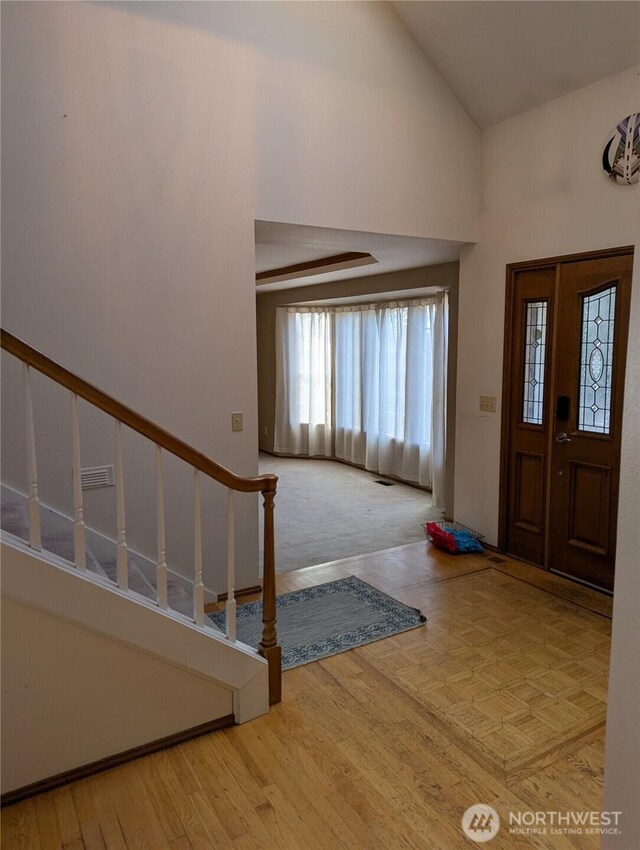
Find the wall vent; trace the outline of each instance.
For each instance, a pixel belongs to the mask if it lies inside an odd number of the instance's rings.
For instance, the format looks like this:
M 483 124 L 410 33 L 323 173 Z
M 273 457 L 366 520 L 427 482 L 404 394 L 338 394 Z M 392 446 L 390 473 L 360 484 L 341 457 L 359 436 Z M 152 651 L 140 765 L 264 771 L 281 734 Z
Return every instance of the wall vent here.
M 114 465 L 107 465 L 98 467 L 86 468 L 81 468 L 81 485 L 83 490 L 94 489 L 104 487 L 114 486 Z

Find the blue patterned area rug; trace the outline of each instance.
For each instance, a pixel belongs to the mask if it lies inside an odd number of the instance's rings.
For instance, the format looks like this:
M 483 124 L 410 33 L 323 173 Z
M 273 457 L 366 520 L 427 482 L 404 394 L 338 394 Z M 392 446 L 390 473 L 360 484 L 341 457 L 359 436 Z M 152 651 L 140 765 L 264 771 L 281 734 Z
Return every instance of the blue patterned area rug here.
M 277 596 L 277 622 L 278 640 L 282 647 L 282 669 L 286 670 L 418 627 L 426 622 L 426 617 L 417 609 L 412 608 L 390 597 L 354 576 L 305 589 Z M 237 638 L 249 646 L 257 647 L 262 636 L 262 601 L 237 605 Z M 218 628 L 225 629 L 225 612 L 207 615 Z

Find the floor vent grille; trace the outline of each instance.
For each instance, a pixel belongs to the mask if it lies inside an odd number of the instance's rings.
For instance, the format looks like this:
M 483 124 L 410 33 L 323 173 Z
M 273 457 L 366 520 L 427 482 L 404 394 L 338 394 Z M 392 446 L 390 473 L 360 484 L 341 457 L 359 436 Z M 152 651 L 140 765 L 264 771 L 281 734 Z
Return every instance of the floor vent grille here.
M 493 563 L 500 564 L 506 563 L 506 560 L 502 558 L 495 555 L 488 557 L 487 560 Z
M 393 482 L 388 481 L 384 480 L 375 480 L 375 483 L 384 486 L 391 487 L 389 486 L 394 486 Z

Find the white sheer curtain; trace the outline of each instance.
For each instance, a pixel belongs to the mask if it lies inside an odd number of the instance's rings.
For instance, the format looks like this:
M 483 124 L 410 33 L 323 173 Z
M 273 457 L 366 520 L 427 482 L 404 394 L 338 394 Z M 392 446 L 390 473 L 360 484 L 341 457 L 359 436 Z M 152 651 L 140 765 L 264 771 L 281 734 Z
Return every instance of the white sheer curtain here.
M 417 301 L 335 309 L 335 456 L 379 473 L 393 475 L 432 489 L 434 504 L 441 507 L 444 497 L 444 469 L 446 414 L 446 378 L 448 302 L 446 292 Z
M 334 457 L 364 466 L 367 470 L 399 477 L 432 489 L 435 506 L 443 505 L 446 414 L 446 383 L 448 304 L 446 292 L 422 300 L 337 308 L 278 308 L 276 322 L 277 359 L 275 451 L 287 454 Z
M 285 454 L 332 457 L 332 316 L 325 308 L 278 308 L 276 312 L 276 413 L 274 437 L 274 451 Z

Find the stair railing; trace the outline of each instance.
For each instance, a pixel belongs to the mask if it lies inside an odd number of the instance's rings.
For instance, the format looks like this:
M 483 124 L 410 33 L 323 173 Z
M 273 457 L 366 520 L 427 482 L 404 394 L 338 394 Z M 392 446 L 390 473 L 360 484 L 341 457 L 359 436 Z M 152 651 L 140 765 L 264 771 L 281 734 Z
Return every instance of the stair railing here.
M 251 478 L 237 475 L 71 372 L 2 328 L 0 347 L 23 362 L 27 456 L 29 531 L 29 545 L 37 551 L 42 549 L 34 419 L 31 377 L 32 367 L 71 392 L 71 417 L 74 515 L 73 523 L 74 559 L 76 569 L 86 571 L 85 529 L 81 480 L 81 452 L 78 398 L 83 399 L 115 419 L 115 473 L 117 520 L 117 584 L 121 590 L 128 592 L 128 551 L 126 536 L 122 425 L 127 426 L 153 442 L 156 447 L 157 577 L 157 605 L 164 610 L 168 608 L 165 526 L 163 452 L 169 452 L 192 466 L 194 473 L 194 599 L 193 622 L 203 628 L 205 621 L 204 588 L 202 577 L 202 545 L 200 480 L 203 473 L 228 488 L 227 530 L 227 567 L 226 638 L 233 643 L 236 639 L 235 562 L 234 540 L 235 536 L 234 492 L 262 492 L 264 519 L 263 630 L 258 652 L 268 661 L 270 705 L 281 701 L 281 648 L 277 642 L 276 619 L 274 514 L 274 501 L 278 479 L 275 474 L 266 474 Z

